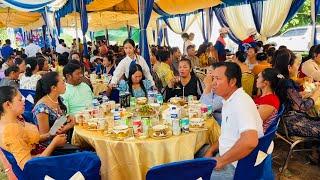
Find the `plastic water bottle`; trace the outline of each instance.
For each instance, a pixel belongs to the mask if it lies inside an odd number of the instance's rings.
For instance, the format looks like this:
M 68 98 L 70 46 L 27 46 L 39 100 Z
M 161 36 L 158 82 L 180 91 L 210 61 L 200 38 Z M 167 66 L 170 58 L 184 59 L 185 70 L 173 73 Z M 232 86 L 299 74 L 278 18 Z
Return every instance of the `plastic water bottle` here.
M 120 113 L 119 109 L 116 108 L 113 113 L 114 121 L 114 126 L 118 126 L 122 124 L 121 123 Z
M 100 104 L 98 100 L 99 99 L 93 99 L 92 104 L 93 106 L 92 115 L 95 119 L 96 118 L 100 116 L 99 108 Z
M 103 95 L 102 99 L 102 103 L 105 103 L 109 101 L 109 98 L 105 95 Z
M 148 102 L 149 104 L 154 103 L 155 103 L 155 93 L 152 91 L 148 91 Z
M 174 118 L 173 120 L 172 118 L 172 129 L 173 135 L 177 136 L 181 134 L 181 131 L 180 122 L 178 118 Z
M 174 119 L 178 119 L 178 113 L 176 107 L 172 107 L 170 111 L 170 119 L 169 123 L 172 127 L 173 125 L 173 121 Z

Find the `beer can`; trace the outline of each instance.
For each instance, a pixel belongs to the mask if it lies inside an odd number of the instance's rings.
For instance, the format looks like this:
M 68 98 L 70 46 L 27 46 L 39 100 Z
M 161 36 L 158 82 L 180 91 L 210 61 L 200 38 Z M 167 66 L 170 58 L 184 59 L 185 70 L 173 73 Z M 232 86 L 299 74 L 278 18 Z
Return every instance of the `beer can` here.
M 183 133 L 189 133 L 189 119 L 187 118 L 182 118 L 180 121 L 181 129 Z
M 156 100 L 158 104 L 163 104 L 163 100 L 164 102 L 162 94 L 158 93 L 156 96 Z

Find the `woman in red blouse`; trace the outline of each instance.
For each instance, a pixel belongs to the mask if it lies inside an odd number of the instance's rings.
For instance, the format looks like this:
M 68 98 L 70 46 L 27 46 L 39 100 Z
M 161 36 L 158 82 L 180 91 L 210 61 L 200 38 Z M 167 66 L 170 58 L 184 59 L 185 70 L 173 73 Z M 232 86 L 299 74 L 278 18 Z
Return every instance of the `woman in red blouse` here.
M 263 126 L 264 132 L 267 130 L 275 116 L 276 116 L 280 106 L 280 101 L 278 97 L 275 93 L 275 90 L 277 86 L 279 81 L 282 77 L 282 75 L 278 73 L 278 71 L 272 68 L 267 68 L 258 75 L 258 78 L 256 84 L 257 88 L 261 90 L 261 96 L 254 98 L 254 102 L 256 103 L 258 110 L 262 120 L 263 120 Z

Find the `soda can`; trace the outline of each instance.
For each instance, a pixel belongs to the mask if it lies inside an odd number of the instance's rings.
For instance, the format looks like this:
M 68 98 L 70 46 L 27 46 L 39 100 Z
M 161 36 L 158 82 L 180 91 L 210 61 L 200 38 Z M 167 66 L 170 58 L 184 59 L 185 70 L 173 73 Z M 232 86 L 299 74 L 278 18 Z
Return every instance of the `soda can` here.
M 212 105 L 209 105 L 207 106 L 208 110 L 208 115 L 211 115 L 213 113 L 213 109 Z
M 180 122 L 181 126 L 181 129 L 183 133 L 189 133 L 189 119 L 187 118 L 182 118 Z
M 134 96 L 130 97 L 130 107 L 135 107 L 136 105 L 136 97 L 132 97 Z
M 202 105 L 200 108 L 200 110 L 202 114 L 206 114 L 208 111 L 208 107 L 206 105 Z
M 133 128 L 134 134 L 135 136 L 139 136 L 142 132 L 142 122 L 140 118 L 135 118 L 133 121 Z
M 159 104 L 163 104 L 163 100 L 164 102 L 162 94 L 158 93 L 156 96 L 157 103 Z
M 148 118 L 142 118 L 143 128 L 143 135 L 147 137 L 148 135 L 149 127 L 151 124 L 151 120 Z

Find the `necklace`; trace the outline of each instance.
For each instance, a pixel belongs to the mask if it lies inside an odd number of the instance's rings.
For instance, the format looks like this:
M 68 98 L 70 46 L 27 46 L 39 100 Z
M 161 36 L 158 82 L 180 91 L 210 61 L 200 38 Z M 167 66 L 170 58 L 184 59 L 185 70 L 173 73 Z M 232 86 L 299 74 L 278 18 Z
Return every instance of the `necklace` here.
M 52 103 L 58 104 L 60 102 L 56 101 L 52 100 L 52 99 L 48 94 L 47 96 Z

